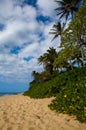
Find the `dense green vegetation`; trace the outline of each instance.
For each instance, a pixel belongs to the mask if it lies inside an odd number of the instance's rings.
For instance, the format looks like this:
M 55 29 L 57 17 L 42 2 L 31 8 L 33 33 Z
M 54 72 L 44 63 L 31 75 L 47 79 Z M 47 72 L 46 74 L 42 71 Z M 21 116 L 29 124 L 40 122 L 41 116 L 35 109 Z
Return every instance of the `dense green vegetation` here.
M 60 112 L 71 114 L 75 114 L 76 115 L 78 120 L 86 122 L 86 65 L 85 67 L 79 68 L 75 68 L 72 70 L 61 73 L 54 77 L 50 80 L 45 82 L 35 83 L 35 82 L 30 84 L 30 89 L 23 94 L 31 97 L 32 98 L 42 98 L 54 96 L 56 97 L 50 105 L 50 108 L 54 110 L 56 110 Z
M 60 91 L 56 96 L 55 100 L 53 100 L 53 101 L 49 106 L 52 110 L 56 110 L 63 113 L 72 114 L 76 115 L 77 119 L 83 122 L 86 122 L 86 67 L 82 67 L 84 68 L 79 68 L 78 70 L 78 68 L 71 71 L 67 72 L 63 74 L 62 75 L 63 79 L 62 80 L 61 86 L 62 84 Z
M 56 14 L 59 15 L 60 13 L 60 19 L 64 16 L 66 21 L 72 15 L 72 19 L 67 28 L 65 28 L 66 23 L 62 23 L 58 22 L 54 24 L 51 30 L 50 34 L 53 34 L 54 36 L 53 40 L 59 36 L 60 34 L 60 41 L 61 39 L 60 47 L 60 51 L 58 52 L 52 47 L 49 48 L 46 53 L 45 53 L 38 58 L 38 63 L 43 65 L 44 69 L 44 71 L 40 73 L 35 71 L 32 72 L 33 80 L 30 84 L 30 86 L 29 90 L 24 93 L 24 95 L 28 95 L 32 98 L 41 98 L 50 97 L 54 96 L 55 98 L 49 106 L 52 110 L 55 110 L 64 113 L 72 114 L 76 115 L 76 116 L 79 121 L 86 122 L 86 4 L 85 0 L 82 0 L 83 1 L 83 2 L 82 6 L 78 9 L 76 5 L 81 1 L 81 0 L 72 0 L 68 1 L 64 0 L 60 1 L 56 0 L 60 5 L 61 6 L 56 9 L 56 11 L 63 11 Z M 76 14 L 74 13 L 77 12 Z

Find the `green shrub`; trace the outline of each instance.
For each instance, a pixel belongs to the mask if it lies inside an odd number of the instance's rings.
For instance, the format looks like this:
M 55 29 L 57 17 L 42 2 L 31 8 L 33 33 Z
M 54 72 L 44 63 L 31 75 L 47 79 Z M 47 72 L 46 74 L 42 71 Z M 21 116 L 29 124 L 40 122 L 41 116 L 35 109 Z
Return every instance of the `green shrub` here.
M 61 92 L 59 93 L 58 94 L 56 97 L 49 106 L 52 110 L 56 110 L 63 113 L 74 114 L 76 115 L 77 119 L 83 122 L 86 122 L 86 81 L 84 84 L 84 80 L 83 82 L 70 85 L 70 82 L 68 86 L 64 86 Z
M 71 71 L 64 73 L 64 77 L 65 76 L 68 78 L 66 79 L 65 80 L 67 81 L 65 85 L 62 87 L 61 88 L 60 94 L 59 92 L 56 97 L 49 106 L 52 110 L 56 110 L 63 113 L 73 114 L 76 115 L 77 119 L 82 122 L 86 122 L 86 67 L 82 67 L 84 68 L 79 68 L 75 69 L 72 71 Z M 64 81 L 64 78 L 63 79 L 62 83 Z M 63 75 L 61 76 L 63 77 Z
M 63 113 L 73 114 L 76 115 L 77 119 L 83 122 L 86 122 L 86 67 L 81 67 L 83 68 L 75 68 L 72 70 L 61 73 L 54 77 L 52 77 L 52 79 L 48 81 L 37 83 L 34 82 L 30 84 L 30 86 L 29 90 L 24 93 L 24 95 L 27 95 L 31 97 L 32 98 L 42 98 L 54 96 L 56 97 L 49 106 L 51 109 L 56 110 Z

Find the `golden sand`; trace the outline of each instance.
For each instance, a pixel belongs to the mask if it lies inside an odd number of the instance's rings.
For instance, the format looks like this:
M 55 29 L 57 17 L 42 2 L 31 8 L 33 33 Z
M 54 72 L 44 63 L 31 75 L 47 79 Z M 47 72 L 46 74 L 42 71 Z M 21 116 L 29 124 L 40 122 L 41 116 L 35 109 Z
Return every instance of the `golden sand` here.
M 86 124 L 78 122 L 79 121 L 75 120 L 74 116 L 69 116 L 65 114 L 61 114 L 54 112 L 56 111 L 51 111 L 48 107 L 48 103 L 49 105 L 52 99 L 53 98 L 37 99 L 30 99 L 29 97 L 21 95 L 13 95 L 15 96 L 10 96 L 0 97 L 0 130 L 86 130 Z

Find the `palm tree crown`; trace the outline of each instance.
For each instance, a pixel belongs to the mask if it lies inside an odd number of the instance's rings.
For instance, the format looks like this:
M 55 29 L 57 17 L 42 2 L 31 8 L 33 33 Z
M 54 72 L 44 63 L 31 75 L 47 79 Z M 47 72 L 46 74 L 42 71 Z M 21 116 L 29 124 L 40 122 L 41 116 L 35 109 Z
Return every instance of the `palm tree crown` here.
M 56 50 L 52 47 L 53 48 L 49 48 L 46 53 L 45 53 L 41 56 L 38 58 L 38 61 L 39 63 L 44 65 L 45 70 L 51 73 L 52 75 L 53 69 L 53 64 L 55 57 L 56 59 L 57 54 Z
M 82 1 L 80 0 L 62 0 L 58 1 L 60 0 L 55 0 L 55 3 L 56 1 L 59 5 L 59 7 L 58 7 L 54 10 L 58 11 L 57 15 L 61 15 L 60 16 L 61 19 L 64 15 L 66 19 L 66 21 L 71 14 L 72 18 L 73 18 L 74 13 L 78 10 L 78 6 L 76 5 L 80 4 L 78 3 Z
M 59 23 L 54 24 L 52 30 L 51 28 L 51 32 L 49 32 L 49 34 L 53 34 L 54 36 L 52 40 L 52 41 L 58 37 L 60 35 L 61 37 L 64 30 L 65 24 L 66 23 L 61 24 L 61 22 L 57 22 Z

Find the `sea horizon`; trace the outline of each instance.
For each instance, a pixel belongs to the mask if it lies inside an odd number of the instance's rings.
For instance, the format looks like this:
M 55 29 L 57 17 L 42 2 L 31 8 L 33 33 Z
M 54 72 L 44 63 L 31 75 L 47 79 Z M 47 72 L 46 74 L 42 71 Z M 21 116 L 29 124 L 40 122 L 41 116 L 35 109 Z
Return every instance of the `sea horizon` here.
M 8 96 L 13 95 L 22 94 L 24 92 L 0 92 L 0 96 Z

